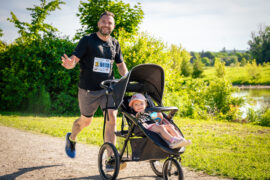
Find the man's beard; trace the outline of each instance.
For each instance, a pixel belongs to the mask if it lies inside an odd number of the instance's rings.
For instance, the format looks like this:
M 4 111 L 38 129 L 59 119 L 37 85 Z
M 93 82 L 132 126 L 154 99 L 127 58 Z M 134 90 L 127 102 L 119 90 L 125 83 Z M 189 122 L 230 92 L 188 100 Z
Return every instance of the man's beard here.
M 111 30 L 105 31 L 102 30 L 102 28 L 99 28 L 99 31 L 101 35 L 105 36 L 109 36 L 112 32 Z

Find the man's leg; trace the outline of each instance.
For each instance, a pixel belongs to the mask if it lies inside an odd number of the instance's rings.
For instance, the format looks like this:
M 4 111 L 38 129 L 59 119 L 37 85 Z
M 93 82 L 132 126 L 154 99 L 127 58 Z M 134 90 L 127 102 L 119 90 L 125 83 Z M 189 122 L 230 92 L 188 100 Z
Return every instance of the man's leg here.
M 109 142 L 115 145 L 116 145 L 116 136 L 114 132 L 116 131 L 117 112 L 117 110 L 112 109 L 108 109 L 108 113 L 109 121 L 106 121 L 105 134 L 105 142 Z M 106 171 L 112 171 L 114 168 L 115 167 L 107 163 L 106 167 Z M 120 165 L 120 170 L 124 169 L 127 165 L 126 162 L 121 162 Z M 108 155 L 109 157 L 112 156 L 112 152 L 110 151 L 108 151 Z
M 70 139 L 74 141 L 75 141 L 78 134 L 82 129 L 90 125 L 92 121 L 93 117 L 86 117 L 82 115 L 80 115 L 82 116 L 78 119 L 74 121 L 72 129 L 72 134 L 71 132 Z
M 117 114 L 117 110 L 112 109 L 108 109 L 108 116 L 106 117 L 109 117 L 109 121 L 106 121 L 105 134 L 105 142 L 109 142 L 115 145 L 116 143 L 116 135 L 114 133 L 116 130 L 116 126 Z
M 67 133 L 66 138 L 66 143 L 65 150 L 67 155 L 71 158 L 75 158 L 76 154 L 76 148 L 75 150 L 76 142 L 76 137 L 81 130 L 86 127 L 89 126 L 92 120 L 92 117 L 87 117 L 80 115 L 82 116 L 78 119 L 74 121 L 72 129 L 72 133 Z

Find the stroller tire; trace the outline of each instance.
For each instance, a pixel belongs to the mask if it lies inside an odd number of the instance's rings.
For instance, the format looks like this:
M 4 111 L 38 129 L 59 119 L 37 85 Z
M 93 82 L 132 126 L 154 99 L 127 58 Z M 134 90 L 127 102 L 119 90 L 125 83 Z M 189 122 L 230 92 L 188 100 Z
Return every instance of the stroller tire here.
M 118 152 L 116 148 L 113 144 L 109 143 L 104 143 L 101 147 L 99 151 L 98 158 L 98 166 L 100 175 L 102 178 L 103 179 L 107 179 L 111 180 L 116 179 L 119 173 L 120 167 L 120 157 Z
M 150 164 L 151 168 L 155 174 L 159 177 L 163 177 L 163 173 L 162 170 L 165 160 L 163 159 L 161 160 L 150 160 Z
M 184 178 L 182 169 L 180 164 L 177 160 L 173 158 L 170 158 L 166 160 L 163 167 L 163 178 L 164 180 L 173 179 L 183 180 Z

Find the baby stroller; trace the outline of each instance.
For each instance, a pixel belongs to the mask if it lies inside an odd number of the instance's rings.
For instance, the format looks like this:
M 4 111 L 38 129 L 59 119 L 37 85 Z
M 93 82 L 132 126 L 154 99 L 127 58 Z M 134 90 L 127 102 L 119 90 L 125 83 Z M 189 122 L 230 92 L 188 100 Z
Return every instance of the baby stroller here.
M 115 132 L 117 137 L 124 138 L 123 147 L 118 151 L 114 145 L 110 143 L 104 143 L 99 150 L 98 161 L 98 165 L 100 174 L 103 179 L 116 179 L 119 173 L 120 167 L 120 163 L 132 161 L 144 161 L 149 160 L 152 169 L 156 175 L 165 179 L 183 179 L 183 172 L 180 164 L 181 160 L 180 155 L 186 151 L 184 147 L 176 149 L 171 149 L 165 141 L 156 133 L 145 129 L 132 112 L 131 108 L 128 106 L 131 92 L 144 94 L 147 100 L 148 107 L 147 105 L 146 111 L 154 112 L 162 112 L 163 116 L 172 124 L 173 124 L 178 132 L 183 136 L 182 132 L 175 124 L 172 119 L 174 115 L 179 109 L 176 107 L 163 107 L 162 101 L 164 86 L 164 72 L 161 66 L 151 64 L 146 64 L 142 65 L 139 65 L 135 67 L 124 77 L 119 80 L 106 80 L 101 83 L 101 87 L 105 88 L 107 94 L 112 94 L 117 108 L 119 109 L 123 116 L 122 121 L 121 130 Z M 106 167 L 107 163 L 113 163 L 113 170 L 109 172 L 106 171 Z M 106 111 L 104 118 L 104 128 L 106 124 L 107 113 Z M 131 155 L 127 152 L 131 149 Z M 126 128 L 125 124 L 127 124 L 128 129 Z

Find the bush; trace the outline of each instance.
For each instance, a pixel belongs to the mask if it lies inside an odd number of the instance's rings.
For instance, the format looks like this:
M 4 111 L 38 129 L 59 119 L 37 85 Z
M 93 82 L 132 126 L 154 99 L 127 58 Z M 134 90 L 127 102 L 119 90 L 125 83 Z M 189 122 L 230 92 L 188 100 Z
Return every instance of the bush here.
M 207 89 L 205 97 L 206 104 L 208 107 L 208 111 L 217 115 L 221 117 L 224 115 L 224 118 L 225 116 L 227 120 L 234 120 L 238 117 L 239 113 L 239 109 L 240 105 L 245 101 L 241 98 L 234 97 L 233 98 L 232 93 L 237 90 L 233 88 L 231 83 L 229 81 L 222 78 L 218 78 L 220 79 L 216 79 L 216 81 L 211 81 L 209 86 Z
M 261 115 L 261 117 L 258 123 L 259 125 L 264 126 L 270 127 L 270 111 L 268 108 L 265 113 Z
M 257 122 L 259 119 L 259 113 L 253 109 L 251 108 L 249 108 L 247 112 L 247 120 L 250 122 Z
M 204 66 L 200 59 L 196 59 L 193 64 L 193 71 L 192 76 L 193 78 L 197 78 L 201 76 L 202 75 Z
M 49 93 L 46 91 L 44 86 L 41 86 L 41 88 L 37 90 L 37 89 L 29 93 L 28 102 L 28 111 L 32 113 L 40 114 L 40 113 L 44 114 L 48 114 L 50 112 L 51 106 L 51 102 Z
M 251 78 L 252 80 L 259 79 L 261 76 L 261 67 L 260 65 L 258 66 L 257 67 L 256 60 L 253 60 L 252 63 L 249 63 L 245 65 L 245 68 L 247 73 Z
M 61 92 L 61 93 L 57 95 L 55 100 L 53 104 L 52 105 L 52 112 L 56 114 L 64 114 L 68 115 L 73 114 L 78 114 L 79 112 L 78 100 L 72 96 L 71 96 L 65 92 Z
M 1 104 L 0 110 L 14 111 L 15 110 L 23 110 L 21 111 L 32 109 L 36 112 L 39 109 L 33 109 L 35 105 L 34 100 L 38 97 L 46 97 L 48 92 L 51 102 L 53 105 L 57 95 L 62 92 L 65 92 L 76 99 L 78 76 L 79 71 L 78 67 L 73 70 L 66 70 L 61 65 L 61 56 L 65 53 L 70 55 L 75 47 L 74 43 L 67 39 L 63 39 L 52 36 L 47 36 L 42 39 L 37 39 L 33 41 L 23 42 L 19 42 L 8 45 L 4 50 L 0 52 L 0 61 L 1 65 L 0 72 L 1 79 L 0 84 Z M 41 87 L 44 87 L 44 92 L 42 92 Z M 44 94 L 40 96 L 37 94 L 43 94 Z
M 216 73 L 217 77 L 221 78 L 225 77 L 225 63 L 220 60 L 219 58 L 215 58 L 215 66 L 214 64 L 216 71 Z

